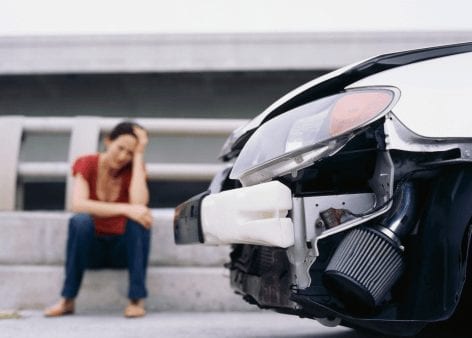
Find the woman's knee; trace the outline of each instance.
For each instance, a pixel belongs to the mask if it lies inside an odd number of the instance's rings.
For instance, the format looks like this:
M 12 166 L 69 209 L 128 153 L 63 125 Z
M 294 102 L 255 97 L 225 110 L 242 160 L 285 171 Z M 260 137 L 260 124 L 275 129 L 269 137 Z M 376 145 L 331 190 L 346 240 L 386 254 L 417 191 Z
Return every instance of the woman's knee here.
M 89 234 L 94 232 L 94 228 L 95 228 L 93 219 L 90 214 L 80 213 L 72 216 L 69 220 L 69 231 L 75 234 L 80 234 L 84 235 Z

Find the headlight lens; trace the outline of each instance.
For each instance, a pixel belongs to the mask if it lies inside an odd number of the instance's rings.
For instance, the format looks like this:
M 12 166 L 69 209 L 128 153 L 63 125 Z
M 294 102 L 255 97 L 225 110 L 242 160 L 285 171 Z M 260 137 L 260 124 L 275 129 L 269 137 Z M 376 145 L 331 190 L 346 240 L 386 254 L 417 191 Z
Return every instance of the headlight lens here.
M 275 177 L 295 171 L 310 165 L 318 159 L 332 154 L 340 149 L 354 136 L 356 131 L 381 117 L 391 110 L 399 96 L 399 89 L 392 87 L 368 87 L 349 90 L 345 92 L 320 99 L 296 108 L 272 119 L 261 126 L 251 137 L 245 145 L 235 163 L 230 178 L 238 179 L 246 186 L 267 181 Z
M 330 116 L 330 135 L 334 137 L 340 135 L 366 123 L 385 111 L 392 101 L 394 97 L 393 91 L 387 90 L 377 90 L 375 91 L 361 91 L 347 92 L 339 98 L 333 107 Z

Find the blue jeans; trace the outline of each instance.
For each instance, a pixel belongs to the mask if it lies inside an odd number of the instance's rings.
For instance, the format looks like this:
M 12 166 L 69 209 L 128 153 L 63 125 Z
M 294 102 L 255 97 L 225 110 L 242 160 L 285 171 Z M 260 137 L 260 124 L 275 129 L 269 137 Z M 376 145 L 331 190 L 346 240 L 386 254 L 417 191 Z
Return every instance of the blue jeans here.
M 68 236 L 66 253 L 65 276 L 64 286 L 61 295 L 65 298 L 75 298 L 78 293 L 85 269 L 111 268 L 116 269 L 127 268 L 129 273 L 129 290 L 128 295 L 129 299 L 138 299 L 145 298 L 147 294 L 145 283 L 147 266 L 150 247 L 150 230 L 145 229 L 141 224 L 131 220 L 127 220 L 125 233 L 121 235 L 96 235 L 95 226 L 92 216 L 88 214 L 75 214 L 69 221 Z

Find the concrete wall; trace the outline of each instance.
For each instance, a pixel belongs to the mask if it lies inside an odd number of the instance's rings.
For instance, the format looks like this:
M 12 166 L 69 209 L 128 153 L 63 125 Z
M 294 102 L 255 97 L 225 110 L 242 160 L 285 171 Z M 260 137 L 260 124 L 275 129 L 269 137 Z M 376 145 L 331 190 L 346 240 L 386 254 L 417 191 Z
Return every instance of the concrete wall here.
M 248 118 L 254 116 L 283 94 L 297 86 L 321 74 L 321 71 L 305 71 L 297 72 L 276 71 L 272 72 L 224 72 L 128 74 L 20 75 L 0 76 L 0 115 L 50 116 L 62 116 L 87 115 L 114 116 L 126 118 L 143 117 L 167 117 Z M 163 163 L 218 163 L 217 156 L 226 137 L 220 136 L 206 136 L 191 137 L 159 135 L 151 137 L 146 154 L 148 162 Z M 20 154 L 20 162 L 67 161 L 69 148 L 69 136 L 65 134 L 47 135 L 27 132 L 23 137 Z M 46 209 L 63 209 L 63 185 L 50 179 L 42 178 L 25 181 L 24 198 L 20 204 L 29 210 Z M 151 183 L 152 194 L 151 205 L 155 207 L 172 207 L 207 188 L 208 182 L 164 182 L 160 181 Z
M 229 272 L 223 268 L 223 263 L 229 260 L 230 247 L 207 247 L 198 245 L 178 246 L 174 245 L 172 223 L 173 211 L 169 209 L 153 210 L 152 246 L 147 284 L 149 291 L 148 308 L 157 311 L 213 311 L 254 310 L 255 308 L 248 305 L 229 288 Z M 0 290 L 0 308 L 42 308 L 58 299 L 63 279 L 63 267 L 67 229 L 67 221 L 70 214 L 59 212 L 15 212 L 11 213 L 0 213 L 0 279 L 2 283 Z M 126 304 L 127 284 L 127 272 L 123 270 L 102 270 L 98 271 L 87 271 L 78 299 L 78 311 L 105 310 L 122 308 Z
M 129 72 L 241 71 L 252 70 L 293 70 L 334 68 L 382 53 L 457 42 L 464 42 L 470 39 L 470 31 L 451 32 L 429 31 L 379 32 L 319 32 L 307 33 L 251 33 L 229 34 L 166 34 L 144 35 L 79 36 L 5 37 L 0 39 L 0 74 L 66 73 Z

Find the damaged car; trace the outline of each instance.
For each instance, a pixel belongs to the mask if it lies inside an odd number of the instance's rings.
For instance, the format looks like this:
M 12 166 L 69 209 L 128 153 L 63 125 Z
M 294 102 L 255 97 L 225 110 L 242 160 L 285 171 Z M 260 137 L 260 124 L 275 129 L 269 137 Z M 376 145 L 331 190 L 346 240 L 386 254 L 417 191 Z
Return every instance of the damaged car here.
M 174 231 L 176 244 L 232 245 L 229 264 L 231 287 L 247 301 L 262 308 L 314 319 L 327 326 L 339 325 L 395 336 L 413 336 L 430 327 L 442 327 L 451 331 L 467 318 L 466 313 L 472 310 L 470 295 L 472 271 L 471 255 L 472 191 L 472 42 L 382 55 L 350 65 L 315 79 L 289 92 L 244 126 L 234 131 L 223 147 L 220 157 L 227 165 L 213 180 L 208 190 L 179 205 L 175 210 Z

